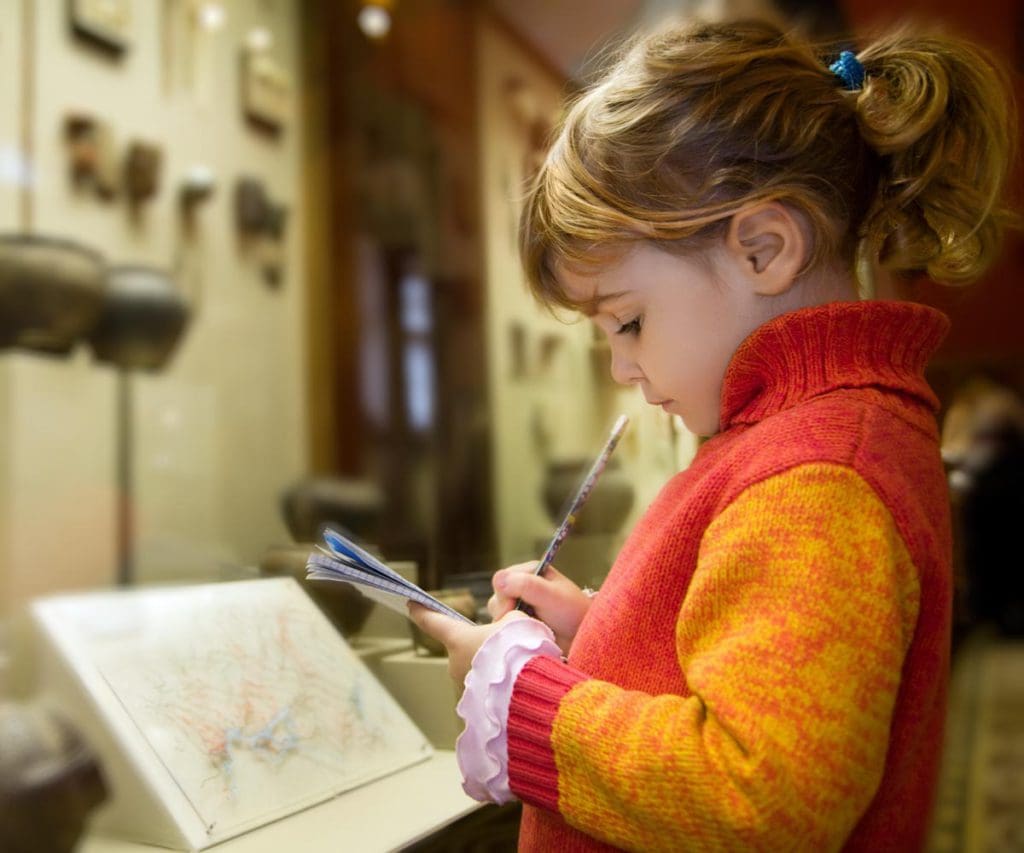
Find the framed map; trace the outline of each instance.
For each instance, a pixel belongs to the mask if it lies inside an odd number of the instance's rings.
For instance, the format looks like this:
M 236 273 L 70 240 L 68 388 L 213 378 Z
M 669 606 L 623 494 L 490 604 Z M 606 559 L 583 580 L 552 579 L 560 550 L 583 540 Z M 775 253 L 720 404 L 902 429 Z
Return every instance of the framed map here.
M 82 728 L 99 751 L 113 789 L 112 805 L 98 816 L 97 826 L 128 838 L 198 850 L 428 758 L 433 753 L 428 741 L 368 670 L 293 579 L 277 578 L 232 583 L 146 589 L 44 599 L 32 605 L 44 650 L 44 691 Z

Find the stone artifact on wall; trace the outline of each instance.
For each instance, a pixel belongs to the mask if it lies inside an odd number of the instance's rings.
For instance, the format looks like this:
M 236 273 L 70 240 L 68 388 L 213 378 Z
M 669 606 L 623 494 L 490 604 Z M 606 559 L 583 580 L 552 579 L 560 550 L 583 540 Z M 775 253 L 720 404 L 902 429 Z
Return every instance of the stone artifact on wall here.
M 275 286 L 280 284 L 283 273 L 287 216 L 287 207 L 269 196 L 262 180 L 252 177 L 240 177 L 235 186 L 235 205 L 236 225 L 245 251 L 255 258 L 267 283 Z
M 72 0 L 68 3 L 69 21 L 72 29 L 77 35 L 103 49 L 116 54 L 124 53 L 131 45 L 132 25 L 132 0 Z
M 190 168 L 180 182 L 179 186 L 178 195 L 182 218 L 186 232 L 191 235 L 195 231 L 197 213 L 198 209 L 212 197 L 216 188 L 216 180 L 212 170 L 204 166 L 198 165 Z
M 68 145 L 69 169 L 72 182 L 77 189 L 91 189 L 103 200 L 112 200 L 119 192 L 121 175 L 118 165 L 117 151 L 112 130 L 108 123 L 91 114 L 81 113 L 71 113 L 65 120 L 65 133 Z
M 246 117 L 261 127 L 277 132 L 285 128 L 290 104 L 291 92 L 290 82 L 287 74 L 278 60 L 264 50 L 247 47 L 242 51 L 242 105 Z
M 124 183 L 129 202 L 135 208 L 151 198 L 158 192 L 163 156 L 160 146 L 134 139 L 128 146 L 124 159 Z

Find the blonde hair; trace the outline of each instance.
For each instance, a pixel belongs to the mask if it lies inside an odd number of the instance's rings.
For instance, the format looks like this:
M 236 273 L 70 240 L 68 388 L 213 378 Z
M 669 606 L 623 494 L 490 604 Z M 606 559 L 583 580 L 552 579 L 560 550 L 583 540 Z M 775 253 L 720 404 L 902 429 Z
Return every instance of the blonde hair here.
M 974 280 L 996 256 L 1009 214 L 1001 202 L 1016 137 L 1015 118 L 1006 75 L 988 54 L 968 42 L 939 33 L 914 35 L 905 29 L 883 36 L 858 53 L 866 78 L 861 90 L 848 91 L 810 44 L 764 21 L 677 26 L 639 39 L 627 46 L 608 73 L 571 103 L 555 139 L 528 192 L 520 222 L 520 252 L 531 289 L 542 302 L 577 307 L 560 288 L 555 271 L 556 262 L 585 265 L 638 241 L 649 241 L 675 252 L 694 252 L 725 231 L 729 217 L 750 202 L 777 200 L 804 213 L 813 231 L 813 251 L 804 269 L 837 262 L 852 267 L 859 254 L 893 272 L 924 271 L 939 282 L 958 283 Z

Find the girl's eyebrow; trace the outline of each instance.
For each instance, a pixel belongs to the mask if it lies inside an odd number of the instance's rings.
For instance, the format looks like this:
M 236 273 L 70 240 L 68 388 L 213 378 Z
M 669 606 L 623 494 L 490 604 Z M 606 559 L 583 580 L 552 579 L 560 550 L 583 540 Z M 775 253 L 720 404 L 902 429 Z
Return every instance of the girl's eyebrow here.
M 629 291 L 619 291 L 601 295 L 596 294 L 589 299 L 581 303 L 579 309 L 585 316 L 590 317 L 594 316 L 599 311 L 602 304 L 604 303 L 626 295 Z

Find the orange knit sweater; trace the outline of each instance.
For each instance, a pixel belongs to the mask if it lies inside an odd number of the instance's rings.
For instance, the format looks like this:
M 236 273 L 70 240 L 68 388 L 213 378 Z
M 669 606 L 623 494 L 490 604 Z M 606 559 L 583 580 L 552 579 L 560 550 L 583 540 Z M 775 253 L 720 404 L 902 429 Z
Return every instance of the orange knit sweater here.
M 690 467 L 668 483 L 631 535 L 579 630 L 567 662 L 534 658 L 516 680 L 509 712 L 509 771 L 512 790 L 525 802 L 520 849 L 570 851 L 606 848 L 693 850 L 916 850 L 926 834 L 940 751 L 948 660 L 951 583 L 948 502 L 934 418 L 937 402 L 923 378 L 923 368 L 949 326 L 943 315 L 923 306 L 892 302 L 832 303 L 783 315 L 756 330 L 736 352 L 723 383 L 721 432 L 703 445 Z

